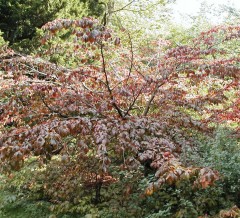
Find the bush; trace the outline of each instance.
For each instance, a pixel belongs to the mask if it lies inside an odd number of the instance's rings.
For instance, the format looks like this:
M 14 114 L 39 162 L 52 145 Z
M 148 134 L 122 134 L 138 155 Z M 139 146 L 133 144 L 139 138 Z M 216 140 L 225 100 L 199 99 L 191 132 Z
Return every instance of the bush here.
M 197 163 L 202 165 L 206 167 L 210 167 L 218 170 L 221 176 L 220 178 L 219 185 L 222 186 L 225 196 L 226 200 L 232 201 L 240 207 L 240 147 L 240 143 L 238 139 L 233 136 L 233 132 L 227 129 L 221 128 L 216 131 L 215 137 L 206 141 L 201 142 L 199 148 L 198 158 L 196 160 Z

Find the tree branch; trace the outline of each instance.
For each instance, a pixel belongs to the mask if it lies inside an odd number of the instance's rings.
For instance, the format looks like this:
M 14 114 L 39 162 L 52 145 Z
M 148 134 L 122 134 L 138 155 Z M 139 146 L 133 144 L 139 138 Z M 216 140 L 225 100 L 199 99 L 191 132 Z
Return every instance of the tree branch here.
M 121 110 L 116 103 L 114 97 L 112 93 L 112 90 L 111 90 L 109 82 L 108 77 L 106 70 L 106 66 L 103 50 L 103 45 L 101 42 L 101 49 L 102 65 L 103 69 L 102 69 L 105 76 L 107 90 L 108 90 L 110 96 L 111 102 L 113 106 L 117 111 L 121 118 L 122 117 L 123 119 L 123 115 Z
M 127 110 L 124 115 L 124 117 L 128 115 L 129 111 L 132 110 L 132 109 L 135 104 L 135 103 L 142 92 L 142 91 L 145 86 L 143 85 L 141 89 L 140 89 L 138 93 L 134 98 L 132 102 Z
M 121 8 L 114 11 L 111 12 L 114 13 L 115 13 L 119 11 L 123 10 L 134 2 L 136 0 L 133 0 Z
M 151 104 L 153 101 L 157 93 L 159 88 L 166 83 L 165 82 L 164 80 L 162 83 L 156 85 L 156 86 L 148 102 L 147 103 L 147 104 L 144 111 L 143 116 L 146 116 L 148 114 Z
M 60 117 L 64 118 L 68 118 L 68 116 L 64 115 L 60 112 L 53 109 L 47 104 L 43 96 L 39 93 L 39 95 L 43 103 L 48 109 L 51 113 L 55 113 L 59 115 Z

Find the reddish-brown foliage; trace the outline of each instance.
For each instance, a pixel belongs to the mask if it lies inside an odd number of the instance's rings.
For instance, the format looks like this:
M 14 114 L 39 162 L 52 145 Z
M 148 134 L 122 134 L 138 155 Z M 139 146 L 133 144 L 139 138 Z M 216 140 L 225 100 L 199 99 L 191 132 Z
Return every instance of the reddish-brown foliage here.
M 238 42 L 240 35 L 240 26 L 217 27 L 203 33 L 187 45 L 172 48 L 170 42 L 161 40 L 149 51 L 135 51 L 129 35 L 129 45 L 125 46 L 120 41 L 111 31 L 99 25 L 97 21 L 90 18 L 85 18 L 81 20 L 57 20 L 46 24 L 43 28 L 46 34 L 42 41 L 43 45 L 64 29 L 71 29 L 73 37 L 71 55 L 80 56 L 79 67 L 74 69 L 59 66 L 38 57 L 24 56 L 9 49 L 0 55 L 1 85 L 0 94 L 2 102 L 0 110 L 1 130 L 0 150 L 1 166 L 2 170 L 20 169 L 25 159 L 33 154 L 45 159 L 50 159 L 52 155 L 59 154 L 65 155 L 73 153 L 73 148 L 68 144 L 72 139 L 75 145 L 74 151 L 80 161 L 86 161 L 93 157 L 97 160 L 96 165 L 99 176 L 107 175 L 108 169 L 112 162 L 117 163 L 120 169 L 134 169 L 142 164 L 147 165 L 156 171 L 156 182 L 145 191 L 148 196 L 154 189 L 164 183 L 172 184 L 179 180 L 194 175 L 198 178 L 195 183 L 204 188 L 212 184 L 218 177 L 218 173 L 208 168 L 188 167 L 180 158 L 183 146 L 195 146 L 192 133 L 200 132 L 210 134 L 211 130 L 209 124 L 225 120 L 239 123 L 240 116 L 239 111 L 240 62 L 239 53 L 232 50 L 234 44 Z M 47 53 L 50 54 L 56 50 L 49 49 Z M 63 156 L 63 161 L 67 161 L 67 157 Z

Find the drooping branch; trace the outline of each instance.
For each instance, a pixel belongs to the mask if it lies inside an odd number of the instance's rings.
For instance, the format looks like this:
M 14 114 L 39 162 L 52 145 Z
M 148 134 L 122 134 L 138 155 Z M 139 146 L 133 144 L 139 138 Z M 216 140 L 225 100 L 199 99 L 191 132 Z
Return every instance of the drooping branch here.
M 45 100 L 42 94 L 40 92 L 39 95 L 43 103 L 48 109 L 51 113 L 53 113 L 57 114 L 62 118 L 68 118 L 68 116 L 61 113 L 61 112 L 54 109 L 49 106 Z

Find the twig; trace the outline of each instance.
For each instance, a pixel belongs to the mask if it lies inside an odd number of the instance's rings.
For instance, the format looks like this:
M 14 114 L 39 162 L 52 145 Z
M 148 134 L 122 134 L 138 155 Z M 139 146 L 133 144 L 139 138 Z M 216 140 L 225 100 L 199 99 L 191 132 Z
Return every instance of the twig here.
M 39 93 L 39 95 L 43 103 L 48 109 L 51 113 L 55 113 L 59 115 L 60 117 L 64 118 L 68 118 L 68 116 L 64 115 L 60 112 L 53 109 L 47 104 L 43 96 Z
M 146 116 L 149 111 L 151 104 L 155 97 L 157 93 L 159 88 L 166 83 L 165 82 L 164 80 L 162 83 L 156 85 L 156 86 L 151 96 L 151 97 L 147 103 L 147 104 L 144 111 L 143 116 Z
M 112 93 L 112 90 L 111 90 L 109 82 L 108 77 L 106 70 L 106 66 L 103 50 L 103 44 L 101 44 L 101 52 L 102 62 L 103 72 L 105 76 L 106 84 L 107 89 L 110 95 L 110 96 L 112 103 L 113 106 L 117 111 L 121 118 L 122 117 L 123 119 L 123 115 L 121 110 L 116 103 Z

